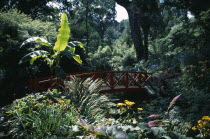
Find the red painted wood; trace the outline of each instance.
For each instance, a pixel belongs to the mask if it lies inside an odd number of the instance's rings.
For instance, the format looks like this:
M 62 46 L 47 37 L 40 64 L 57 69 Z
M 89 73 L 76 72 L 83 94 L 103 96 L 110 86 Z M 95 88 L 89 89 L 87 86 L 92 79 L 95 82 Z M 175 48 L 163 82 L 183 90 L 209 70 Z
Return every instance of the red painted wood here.
M 90 71 L 88 72 L 83 72 L 71 73 L 67 74 L 66 79 L 67 80 L 69 80 L 71 76 L 75 76 L 82 79 L 89 78 L 92 80 L 98 79 L 99 78 L 103 79 L 103 83 L 107 89 L 105 90 L 101 90 L 102 93 L 107 92 L 127 91 L 138 91 L 142 90 L 142 86 L 145 82 L 151 75 L 152 74 L 140 72 L 115 71 Z M 31 92 L 35 92 L 46 91 L 50 89 L 51 89 L 57 85 L 57 83 L 64 86 L 64 80 L 59 79 L 54 76 L 52 77 L 46 77 L 34 79 L 30 78 L 29 81 L 29 87 L 30 87 L 29 91 Z

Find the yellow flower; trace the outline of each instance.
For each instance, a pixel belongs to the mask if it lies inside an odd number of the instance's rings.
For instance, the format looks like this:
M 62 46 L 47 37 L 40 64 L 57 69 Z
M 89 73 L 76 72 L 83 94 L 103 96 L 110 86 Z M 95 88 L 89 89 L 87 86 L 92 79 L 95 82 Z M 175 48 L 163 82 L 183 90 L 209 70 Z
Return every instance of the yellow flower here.
M 192 130 L 196 130 L 197 129 L 194 125 L 194 127 L 192 127 Z
M 144 109 L 142 108 L 137 108 L 137 110 L 142 111 Z
M 204 116 L 203 115 L 202 120 L 210 120 L 210 117 L 208 116 Z
M 200 124 L 202 121 L 200 120 L 196 121 Z
M 128 100 L 124 100 L 125 103 L 130 101 L 128 101 Z
M 201 133 L 202 131 L 203 136 L 207 136 L 209 133 L 210 129 L 209 128 L 210 124 L 209 120 L 210 122 L 210 116 L 203 116 L 202 119 L 197 121 L 198 125 L 193 127 L 192 126 L 192 130 L 196 130 L 199 129 L 200 131 Z
M 201 71 L 205 71 L 207 69 L 201 69 Z
M 191 65 L 187 66 L 191 68 L 196 67 L 192 65 Z
M 204 126 L 205 126 L 209 123 L 205 121 L 201 124 Z
M 98 136 L 102 134 L 99 132 L 93 131 L 92 134 Z
M 202 124 L 197 124 L 199 125 L 196 127 L 201 128 L 203 127 Z
M 125 105 L 132 106 L 136 103 L 129 101 L 125 102 L 127 104 Z
M 123 103 L 117 103 L 117 106 L 125 106 L 125 104 Z

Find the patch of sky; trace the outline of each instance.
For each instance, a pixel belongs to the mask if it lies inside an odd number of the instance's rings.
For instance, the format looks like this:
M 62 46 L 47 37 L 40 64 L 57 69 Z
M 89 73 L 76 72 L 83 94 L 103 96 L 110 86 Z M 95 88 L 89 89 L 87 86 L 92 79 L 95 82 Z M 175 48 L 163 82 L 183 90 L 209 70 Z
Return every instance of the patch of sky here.
M 116 7 L 115 7 L 117 14 L 115 19 L 119 22 L 121 22 L 123 20 L 128 19 L 128 14 L 125 8 L 117 4 L 116 3 Z

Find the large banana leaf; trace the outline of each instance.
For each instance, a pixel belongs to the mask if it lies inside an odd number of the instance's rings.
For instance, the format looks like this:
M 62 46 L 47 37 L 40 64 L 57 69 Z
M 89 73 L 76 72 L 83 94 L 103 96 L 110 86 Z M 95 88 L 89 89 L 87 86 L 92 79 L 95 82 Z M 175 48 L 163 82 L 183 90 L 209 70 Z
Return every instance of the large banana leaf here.
M 79 47 L 84 49 L 83 44 L 81 42 L 77 41 L 71 41 L 73 42 L 69 42 L 68 45 L 72 47 L 74 47 L 79 46 Z
M 59 30 L 58 29 L 59 33 L 57 36 L 57 40 L 53 49 L 58 52 L 65 50 L 66 46 L 67 48 L 68 41 L 70 37 L 70 29 L 68 25 L 68 19 L 66 14 L 64 12 L 61 17 L 61 21 L 60 26 L 61 26 Z
M 75 55 L 75 54 L 69 51 L 62 51 L 61 54 L 66 56 L 67 58 L 71 59 L 73 56 L 73 58 L 77 63 L 82 64 L 82 60 L 81 60 L 79 55 Z
M 32 64 L 33 64 L 34 61 L 38 58 L 43 57 L 47 57 L 48 52 L 46 51 L 41 50 L 37 50 L 37 51 L 32 52 L 26 55 L 20 60 L 19 64 L 24 63 L 29 61 L 31 65 Z
M 81 60 L 79 55 L 74 55 L 73 57 L 75 61 L 79 63 L 80 64 L 82 64 L 82 60 Z
M 75 53 L 76 49 L 75 47 L 71 47 L 67 45 L 66 49 L 64 50 L 66 51 L 70 51 L 73 55 Z
M 46 40 L 42 38 L 38 37 L 32 37 L 28 39 L 23 42 L 20 47 L 21 47 L 29 43 L 34 42 L 40 43 L 41 45 L 50 46 L 52 45 Z
M 62 51 L 61 54 L 62 55 L 66 56 L 67 58 L 71 59 L 73 55 L 72 54 L 70 51 Z

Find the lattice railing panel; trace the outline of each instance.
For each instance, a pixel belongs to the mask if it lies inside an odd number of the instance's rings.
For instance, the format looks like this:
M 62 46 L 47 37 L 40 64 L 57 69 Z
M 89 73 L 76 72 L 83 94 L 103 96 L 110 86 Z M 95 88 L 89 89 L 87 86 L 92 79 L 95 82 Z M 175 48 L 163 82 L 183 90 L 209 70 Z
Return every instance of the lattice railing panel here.
M 96 72 L 85 72 L 75 73 L 71 73 L 67 75 L 66 80 L 69 80 L 71 76 L 75 76 L 78 78 L 84 79 L 89 78 L 92 80 L 94 80 L 100 78 L 103 80 L 103 86 L 105 86 L 111 89 L 115 89 L 118 86 L 123 86 L 127 89 L 132 86 L 136 86 L 140 88 L 142 87 L 142 86 L 145 82 L 150 76 L 150 74 L 146 73 L 139 72 L 135 72 L 117 71 L 98 71 Z M 45 91 L 59 85 L 56 83 L 58 83 L 63 86 L 64 86 L 64 81 L 55 77 L 43 77 L 45 78 L 31 79 L 29 81 L 30 87 L 30 91 L 34 91 L 38 92 L 41 91 Z

